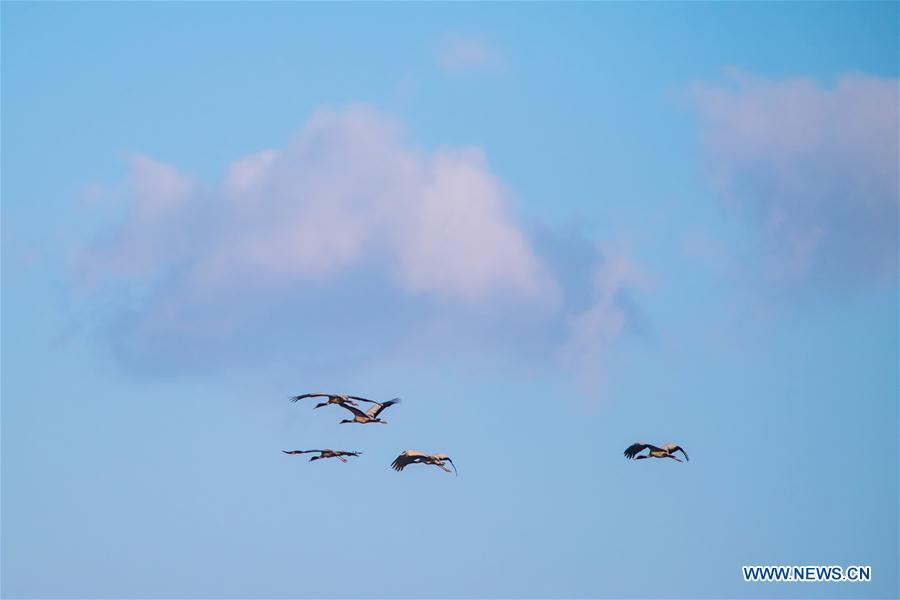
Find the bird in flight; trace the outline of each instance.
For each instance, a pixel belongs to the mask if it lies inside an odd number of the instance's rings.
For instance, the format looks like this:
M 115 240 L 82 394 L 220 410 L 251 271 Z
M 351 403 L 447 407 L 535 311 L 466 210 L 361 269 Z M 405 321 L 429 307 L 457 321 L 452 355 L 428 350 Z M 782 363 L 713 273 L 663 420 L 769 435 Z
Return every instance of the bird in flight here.
M 307 393 L 301 395 L 289 397 L 292 402 L 297 402 L 302 399 L 314 397 L 324 397 L 329 399 L 327 401 L 319 403 L 312 408 L 316 409 L 331 404 L 358 406 L 356 400 L 375 404 L 375 401 L 356 396 L 320 393 Z
M 445 462 L 449 462 L 453 467 L 453 472 L 458 475 L 455 465 L 449 456 L 445 454 L 434 454 L 430 455 L 425 453 L 413 450 L 405 450 L 393 461 L 391 465 L 394 470 L 401 471 L 408 465 L 418 463 L 427 464 L 437 466 L 448 473 L 452 471 L 445 466 Z
M 373 402 L 373 406 L 365 412 L 354 406 L 343 403 L 337 403 L 342 407 L 353 413 L 353 418 L 340 421 L 340 424 L 347 423 L 358 423 L 362 424 L 373 423 L 378 423 L 387 424 L 387 422 L 379 418 L 380 413 L 385 409 L 400 402 L 399 397 L 382 403 Z
M 337 451 L 329 449 L 312 449 L 310 450 L 303 450 L 281 451 L 287 454 L 297 454 L 314 453 L 318 452 L 320 456 L 314 456 L 309 459 L 310 462 L 321 459 L 330 458 L 337 458 L 345 463 L 348 462 L 345 456 L 358 457 L 362 452 Z
M 679 451 L 683 454 L 685 459 L 689 461 L 687 453 L 678 445 L 671 443 L 666 444 L 662 447 L 658 447 L 651 444 L 638 442 L 631 445 L 623 452 L 626 458 L 639 460 L 649 458 L 670 458 L 679 462 L 684 462 L 672 454 Z M 638 456 L 639 453 L 646 449 L 649 449 L 648 454 Z

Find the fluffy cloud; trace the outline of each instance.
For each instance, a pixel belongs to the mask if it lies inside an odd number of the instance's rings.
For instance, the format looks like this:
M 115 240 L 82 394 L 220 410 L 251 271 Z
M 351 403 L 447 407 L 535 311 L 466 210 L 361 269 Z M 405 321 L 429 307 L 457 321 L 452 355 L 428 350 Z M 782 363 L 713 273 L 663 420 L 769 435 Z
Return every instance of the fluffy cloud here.
M 476 303 L 488 301 L 492 296 L 513 296 L 527 302 L 552 300 L 553 287 L 527 240 L 510 217 L 503 191 L 478 150 L 446 150 L 428 154 L 406 144 L 398 124 L 369 108 L 359 106 L 343 111 L 320 110 L 285 150 L 268 150 L 233 162 L 221 186 L 202 186 L 173 168 L 142 156 L 130 158 L 132 197 L 128 219 L 113 243 L 96 248 L 89 261 L 94 267 L 144 278 L 176 269 L 184 271 L 182 294 L 220 294 L 255 281 L 280 286 L 329 277 L 361 262 L 377 261 L 407 291 Z
M 767 258 L 766 275 L 775 281 L 789 285 L 842 288 L 894 283 L 897 277 L 898 204 L 898 80 L 857 75 L 844 76 L 833 87 L 823 87 L 811 79 L 800 78 L 772 81 L 734 72 L 728 85 L 701 85 L 693 88 L 712 180 L 718 192 L 744 207 L 758 225 Z
M 232 162 L 221 182 L 206 184 L 145 156 L 130 157 L 130 192 L 124 216 L 85 252 L 81 269 L 104 293 L 115 294 L 117 313 L 107 320 L 107 330 L 121 358 L 137 368 L 188 368 L 275 355 L 302 355 L 302 363 L 351 361 L 420 345 L 483 349 L 502 344 L 514 352 L 524 347 L 550 357 L 573 335 L 582 343 L 597 335 L 607 347 L 623 328 L 617 293 L 624 279 L 600 253 L 578 251 L 577 262 L 603 263 L 593 282 L 574 276 L 572 260 L 561 263 L 539 249 L 547 240 L 527 234 L 512 212 L 508 194 L 490 170 L 482 152 L 476 148 L 425 150 L 408 143 L 400 124 L 366 105 L 346 109 L 317 111 L 286 148 L 266 150 Z M 598 286 L 597 306 L 570 323 L 593 284 Z M 554 248 L 573 247 L 573 241 L 556 239 Z M 597 325 L 605 319 L 617 322 L 613 328 Z

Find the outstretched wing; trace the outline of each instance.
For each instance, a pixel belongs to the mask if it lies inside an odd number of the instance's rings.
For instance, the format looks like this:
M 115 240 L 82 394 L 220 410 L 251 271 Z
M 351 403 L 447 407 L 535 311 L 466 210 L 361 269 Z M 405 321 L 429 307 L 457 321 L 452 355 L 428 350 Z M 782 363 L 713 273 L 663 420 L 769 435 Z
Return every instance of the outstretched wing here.
M 364 417 L 368 416 L 367 414 L 362 412 L 361 410 L 354 406 L 344 403 L 339 403 L 337 405 L 350 411 L 355 415 L 360 417 Z
M 330 394 L 320 393 L 309 393 L 290 397 L 291 402 L 297 402 L 303 399 L 313 397 L 330 397 Z
M 394 398 L 394 399 L 387 401 L 383 403 L 377 403 L 366 412 L 365 415 L 371 418 L 378 418 L 378 415 L 385 409 L 391 406 L 400 402 L 400 398 Z
M 299 454 L 312 453 L 319 452 L 319 453 L 323 452 L 323 450 L 315 449 L 311 450 L 301 450 L 283 451 L 281 452 L 288 454 Z
M 405 450 L 393 461 L 391 465 L 394 470 L 401 471 L 410 464 L 421 462 L 429 455 L 413 450 Z
M 656 450 L 660 450 L 660 448 L 650 444 L 639 442 L 637 442 L 628 447 L 623 453 L 626 458 L 632 459 L 639 453 L 645 449 Z
M 684 455 L 685 459 L 689 461 L 689 458 L 686 452 L 680 446 L 675 444 L 669 443 L 662 447 L 669 452 L 669 454 L 673 454 L 675 452 L 680 451 Z
M 373 404 L 377 404 L 377 402 L 366 398 L 355 396 L 350 395 L 346 396 L 346 397 L 353 400 L 357 400 Z

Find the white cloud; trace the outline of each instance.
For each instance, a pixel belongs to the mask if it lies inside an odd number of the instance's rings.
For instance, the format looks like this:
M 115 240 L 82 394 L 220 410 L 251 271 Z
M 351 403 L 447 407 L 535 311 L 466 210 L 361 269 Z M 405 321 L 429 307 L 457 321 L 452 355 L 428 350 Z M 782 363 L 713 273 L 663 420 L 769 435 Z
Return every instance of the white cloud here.
M 508 290 L 529 297 L 553 292 L 550 281 L 542 275 L 543 267 L 537 262 L 526 238 L 505 215 L 504 196 L 499 184 L 489 173 L 481 151 L 440 151 L 429 160 L 427 180 L 416 209 L 408 212 L 410 219 L 403 225 L 397 250 L 403 268 L 404 280 L 410 289 L 458 294 L 472 300 L 487 294 L 499 283 L 505 281 Z
M 261 183 L 269 172 L 269 168 L 278 156 L 278 153 L 272 150 L 266 150 L 236 161 L 232 163 L 229 169 L 223 186 L 226 194 L 234 196 L 239 196 Z
M 273 284 L 288 284 L 332 276 L 355 264 L 379 259 L 409 292 L 480 302 L 499 294 L 510 294 L 523 301 L 546 301 L 555 289 L 527 240 L 509 214 L 507 199 L 478 149 L 442 150 L 430 154 L 407 144 L 397 123 L 370 108 L 358 105 L 343 111 L 320 110 L 284 151 L 268 150 L 234 161 L 221 185 L 202 187 L 172 167 L 141 156 L 130 158 L 133 195 L 130 215 L 115 243 L 93 254 L 98 264 L 141 275 L 176 267 L 188 269 L 191 293 L 217 293 L 258 279 Z
M 713 185 L 721 194 L 746 207 L 759 226 L 765 248 L 767 273 L 771 279 L 789 284 L 806 283 L 829 286 L 865 285 L 897 281 L 898 143 L 898 80 L 858 75 L 845 76 L 828 89 L 805 77 L 774 81 L 734 72 L 729 85 L 698 85 L 693 90 L 700 117 Z
M 436 348 L 466 352 L 500 348 L 499 355 L 523 353 L 552 361 L 563 342 L 586 361 L 570 361 L 570 367 L 594 369 L 621 333 L 628 317 L 619 304 L 622 291 L 634 281 L 632 266 L 620 256 L 607 258 L 567 236 L 546 234 L 538 240 L 543 256 L 514 216 L 510 197 L 478 148 L 443 148 L 431 152 L 408 143 L 400 123 L 365 105 L 340 110 L 319 109 L 286 148 L 265 150 L 233 161 L 222 180 L 208 185 L 147 157 L 132 157 L 127 212 L 122 221 L 110 227 L 86 253 L 84 264 L 101 290 L 123 291 L 128 305 L 108 320 L 109 337 L 125 362 L 142 368 L 181 369 L 230 361 L 299 354 L 306 366 L 333 356 L 342 365 L 369 352 L 376 357 L 401 347 L 424 355 Z M 594 305 L 580 314 L 590 286 L 594 286 Z M 589 282 L 586 275 L 596 261 L 602 265 Z M 437 330 L 449 338 L 433 339 Z

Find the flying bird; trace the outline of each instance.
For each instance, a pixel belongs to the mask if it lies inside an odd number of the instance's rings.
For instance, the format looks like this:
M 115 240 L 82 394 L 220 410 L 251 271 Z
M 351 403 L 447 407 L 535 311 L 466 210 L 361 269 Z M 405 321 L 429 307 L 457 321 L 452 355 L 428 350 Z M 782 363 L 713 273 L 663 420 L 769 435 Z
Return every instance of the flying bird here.
M 671 443 L 666 444 L 662 447 L 658 447 L 651 444 L 638 442 L 631 445 L 623 452 L 626 458 L 639 460 L 649 458 L 670 458 L 679 462 L 684 462 L 672 454 L 679 451 L 683 454 L 685 459 L 689 461 L 687 453 L 678 445 Z M 649 449 L 648 454 L 638 456 L 639 453 L 646 449 Z
M 362 452 L 337 451 L 329 449 L 313 449 L 311 450 L 303 450 L 281 451 L 287 454 L 291 454 L 320 453 L 319 456 L 314 456 L 309 459 L 310 462 L 321 459 L 330 458 L 337 458 L 345 463 L 348 462 L 345 456 L 349 456 L 358 457 Z
M 343 419 L 339 424 L 348 423 L 358 423 L 362 424 L 373 423 L 378 423 L 387 424 L 387 422 L 379 418 L 379 414 L 385 409 L 400 402 L 399 397 L 382 403 L 374 402 L 372 406 L 364 413 L 359 408 L 343 403 L 337 403 L 342 407 L 353 413 L 353 419 Z
M 425 453 L 413 450 L 405 450 L 393 461 L 391 465 L 394 470 L 401 471 L 408 465 L 418 463 L 427 464 L 437 466 L 448 473 L 452 471 L 445 466 L 445 461 L 450 463 L 453 467 L 453 472 L 458 475 L 455 465 L 449 456 L 445 454 L 434 454 L 430 455 Z
M 320 393 L 307 393 L 301 395 L 289 397 L 292 402 L 297 402 L 302 399 L 314 397 L 324 397 L 329 399 L 327 401 L 319 403 L 313 407 L 315 409 L 332 404 L 357 406 L 355 400 L 371 403 L 375 403 L 374 401 L 364 398 L 356 396 Z

